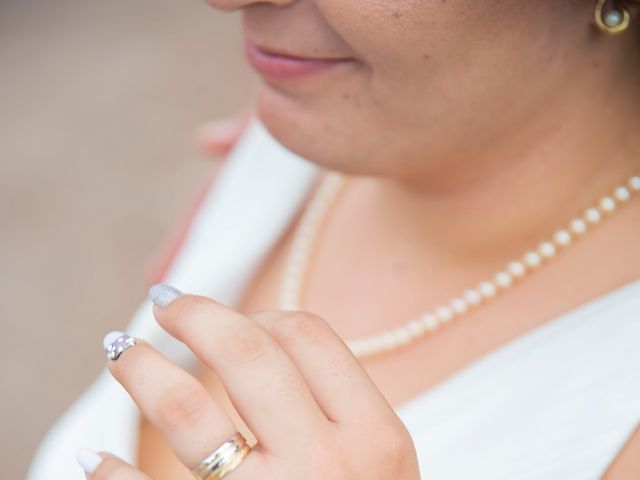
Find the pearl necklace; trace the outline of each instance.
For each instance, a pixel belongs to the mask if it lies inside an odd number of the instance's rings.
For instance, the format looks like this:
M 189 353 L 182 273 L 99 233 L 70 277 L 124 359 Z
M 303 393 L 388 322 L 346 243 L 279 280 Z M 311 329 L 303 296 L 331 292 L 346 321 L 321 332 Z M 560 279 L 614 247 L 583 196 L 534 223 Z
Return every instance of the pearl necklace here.
M 573 240 L 585 234 L 589 229 L 615 210 L 618 205 L 627 202 L 634 193 L 640 192 L 640 176 L 632 176 L 626 184 L 616 187 L 611 195 L 601 198 L 596 206 L 588 209 L 581 217 L 577 217 L 570 221 L 566 228 L 558 230 L 549 240 L 542 243 L 536 248 L 524 254 L 522 258 L 508 263 L 505 269 L 495 273 L 493 278 L 480 282 L 476 287 L 465 290 L 462 294 L 400 326 L 379 334 L 347 342 L 354 355 L 361 358 L 392 351 L 409 344 L 470 311 L 475 307 L 493 298 L 500 292 L 507 289 L 516 281 L 555 256 L 558 251 L 569 246 Z M 343 174 L 332 171 L 325 175 L 303 214 L 295 233 L 285 267 L 280 293 L 280 310 L 301 310 L 301 291 L 311 252 L 321 224 L 330 206 L 346 182 Z

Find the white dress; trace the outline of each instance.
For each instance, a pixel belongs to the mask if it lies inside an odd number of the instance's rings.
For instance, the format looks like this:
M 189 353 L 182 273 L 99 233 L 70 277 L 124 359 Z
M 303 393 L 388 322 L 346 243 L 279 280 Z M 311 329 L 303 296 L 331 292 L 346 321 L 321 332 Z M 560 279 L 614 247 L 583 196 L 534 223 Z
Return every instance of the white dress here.
M 435 387 L 421 393 L 395 410 L 414 438 L 423 480 L 564 480 L 600 478 L 640 422 L 640 279 L 547 322 L 482 357 Z M 186 292 L 206 295 L 234 306 L 259 265 L 302 204 L 319 167 L 287 151 L 255 119 L 229 156 L 222 170 L 197 211 L 180 251 L 163 280 Z M 135 464 L 139 413 L 124 389 L 104 369 L 94 382 L 63 415 L 44 438 L 32 462 L 27 480 L 68 480 L 85 478 L 73 455 L 80 446 L 109 451 Z M 189 371 L 197 365 L 191 352 L 161 329 L 152 316 L 150 300 L 144 300 L 125 331 L 146 340 Z

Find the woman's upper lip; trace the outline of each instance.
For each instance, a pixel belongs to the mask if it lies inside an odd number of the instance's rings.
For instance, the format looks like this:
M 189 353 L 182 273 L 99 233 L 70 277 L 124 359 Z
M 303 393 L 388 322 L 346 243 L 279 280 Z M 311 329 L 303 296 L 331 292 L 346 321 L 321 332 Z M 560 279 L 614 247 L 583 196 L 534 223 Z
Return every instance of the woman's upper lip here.
M 299 53 L 295 53 L 291 52 L 287 49 L 268 46 L 259 45 L 248 39 L 246 41 L 253 45 L 255 48 L 268 55 L 276 56 L 298 60 L 332 61 L 341 61 L 354 59 L 352 57 L 348 57 L 342 56 L 342 57 L 326 55 L 327 56 L 307 55 Z

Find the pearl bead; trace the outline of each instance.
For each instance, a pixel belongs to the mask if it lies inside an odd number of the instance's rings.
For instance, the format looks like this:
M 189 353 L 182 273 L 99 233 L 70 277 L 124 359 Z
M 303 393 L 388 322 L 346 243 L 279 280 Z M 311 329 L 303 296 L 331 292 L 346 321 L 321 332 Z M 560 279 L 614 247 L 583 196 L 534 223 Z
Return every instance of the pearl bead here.
M 346 342 L 349 348 L 355 356 L 366 355 L 372 350 L 367 347 L 367 343 L 364 341 L 353 341 L 351 342 Z
M 497 289 L 495 285 L 491 282 L 490 282 L 484 281 L 486 282 L 482 282 L 478 287 L 478 291 L 479 290 L 483 297 L 488 298 L 495 296 Z
M 438 326 L 439 322 L 435 315 L 429 313 L 424 315 L 420 318 L 420 322 L 422 323 L 426 330 L 430 331 L 435 330 Z
M 618 26 L 622 23 L 623 17 L 621 12 L 617 10 L 611 10 L 605 15 L 604 22 L 608 27 L 614 27 Z
M 629 190 L 625 187 L 621 186 L 622 187 L 619 187 L 615 190 L 614 195 L 617 199 L 621 201 L 625 201 L 629 199 L 630 198 L 630 194 Z
M 570 227 L 573 233 L 580 235 L 585 233 L 587 229 L 587 225 L 586 224 L 583 220 L 579 219 L 576 219 L 571 222 Z
M 512 283 L 512 278 L 510 274 L 505 272 L 499 272 L 494 276 L 495 283 L 499 286 L 503 288 L 505 288 L 509 287 Z
M 376 353 L 380 352 L 380 346 L 379 342 L 372 341 L 368 341 L 362 345 L 353 353 L 357 356 L 369 356 Z
M 600 205 L 599 203 L 600 209 L 604 212 L 610 212 L 614 210 L 616 205 L 615 206 L 615 202 L 612 198 L 608 197 L 605 197 L 600 200 Z
M 385 344 L 385 336 L 383 335 L 379 335 L 375 337 L 371 337 L 370 340 L 371 347 L 377 351 L 383 351 L 387 349 L 386 345 Z
M 435 313 L 438 319 L 443 322 L 449 322 L 453 317 L 453 313 L 452 309 L 446 306 L 443 305 L 436 308 Z
M 587 221 L 593 224 L 595 224 L 599 222 L 601 218 L 601 214 L 598 210 L 594 208 L 589 208 L 585 213 L 585 217 Z
M 596 224 L 601 221 L 603 215 L 615 210 L 619 202 L 626 202 L 636 192 L 640 192 L 640 176 L 636 175 L 630 178 L 626 184 L 615 188 L 611 196 L 603 197 L 595 208 L 588 209 L 582 218 L 572 219 L 567 228 L 555 232 L 551 240 L 540 244 L 536 250 L 527 252 L 520 261 L 513 261 L 507 264 L 505 270 L 495 273 L 492 281 L 481 282 L 476 288 L 467 289 L 460 297 L 454 297 L 430 313 L 424 313 L 420 317 L 394 329 L 347 343 L 357 357 L 364 357 L 395 350 L 449 322 L 456 316 L 465 314 L 472 306 L 479 305 L 483 300 L 493 298 L 502 289 L 508 288 L 516 279 L 525 275 L 529 269 L 539 266 L 545 258 L 551 258 L 556 254 L 556 247 L 568 246 L 573 240 L 574 236 L 586 233 L 590 224 Z M 279 306 L 281 310 L 302 310 L 300 300 L 303 282 L 311 253 L 322 222 L 337 193 L 345 183 L 343 175 L 336 173 L 330 173 L 309 203 L 296 232 L 280 288 Z
M 395 337 L 393 333 L 394 332 L 388 332 L 381 335 L 381 342 L 384 349 L 389 350 L 393 349 L 396 345 Z
M 512 276 L 517 277 L 522 277 L 526 272 L 526 268 L 522 262 L 517 261 L 513 261 L 508 264 L 507 269 Z
M 482 300 L 482 296 L 477 290 L 473 289 L 469 289 L 464 292 L 464 297 L 468 304 L 473 305 L 478 305 Z
M 552 243 L 548 242 L 543 242 L 545 243 L 540 244 L 538 250 L 543 257 L 545 258 L 549 258 L 553 257 L 556 252 L 556 248 L 555 247 Z
M 397 345 L 404 345 L 408 343 L 411 339 L 412 338 L 410 333 L 407 329 L 403 328 L 398 328 L 394 333 L 394 335 L 395 341 Z
M 417 337 L 423 334 L 426 329 L 423 323 L 418 320 L 413 320 L 407 325 L 407 329 L 413 337 Z
M 556 244 L 563 247 L 568 246 L 571 242 L 571 235 L 565 230 L 559 230 L 554 236 L 554 240 Z
M 451 309 L 457 314 L 461 314 L 465 313 L 468 309 L 468 305 L 466 301 L 464 299 L 460 298 L 455 298 L 451 301 L 450 305 Z
M 525 254 L 524 258 L 524 262 L 527 266 L 532 267 L 536 267 L 540 265 L 541 263 L 541 258 L 539 254 L 535 252 L 529 252 Z
M 357 357 L 370 355 L 371 349 L 367 349 L 365 345 L 362 345 L 362 346 L 358 344 L 348 343 L 348 348 L 352 351 L 353 355 Z

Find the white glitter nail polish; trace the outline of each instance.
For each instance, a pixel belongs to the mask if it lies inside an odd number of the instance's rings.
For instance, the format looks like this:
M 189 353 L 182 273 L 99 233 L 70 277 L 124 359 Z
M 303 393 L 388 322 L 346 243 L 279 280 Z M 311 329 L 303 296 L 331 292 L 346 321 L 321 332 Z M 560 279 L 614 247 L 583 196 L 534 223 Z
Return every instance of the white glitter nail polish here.
M 125 335 L 125 333 L 120 331 L 111 331 L 104 336 L 103 341 L 103 348 L 106 350 L 109 345 L 113 343 L 116 339 L 124 335 Z
M 136 339 L 122 332 L 117 331 L 113 331 L 104 336 L 103 342 L 104 348 L 107 355 L 111 360 L 117 360 L 124 351 L 136 345 Z
M 86 448 L 80 448 L 76 453 L 76 459 L 85 472 L 91 474 L 95 472 L 100 464 L 103 460 L 103 458 L 93 450 Z
M 148 292 L 149 296 L 153 303 L 161 308 L 164 308 L 177 298 L 182 296 L 182 292 L 175 288 L 167 284 L 156 284 L 150 287 Z

